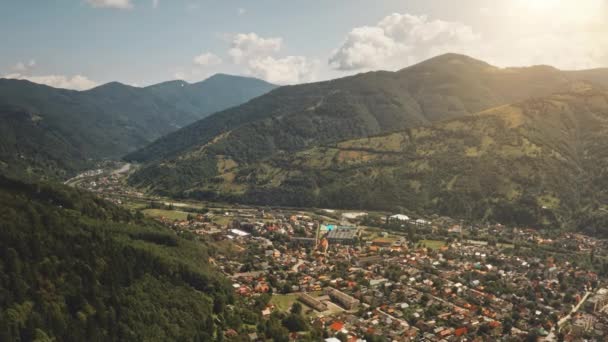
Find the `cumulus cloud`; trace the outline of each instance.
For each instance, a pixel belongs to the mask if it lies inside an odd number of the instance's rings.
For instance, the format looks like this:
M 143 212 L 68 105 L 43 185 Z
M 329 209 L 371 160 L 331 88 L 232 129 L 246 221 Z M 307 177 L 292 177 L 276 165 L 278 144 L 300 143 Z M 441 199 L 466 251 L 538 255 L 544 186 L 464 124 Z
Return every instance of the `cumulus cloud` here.
M 400 14 L 388 15 L 376 24 L 354 28 L 347 35 L 343 43 L 330 54 L 328 66 L 337 71 L 355 72 L 380 69 L 395 70 L 446 52 L 463 53 L 501 67 L 546 64 L 562 69 L 584 69 L 608 66 L 608 0 L 547 1 L 514 0 L 484 3 L 475 20 L 470 22 L 447 21 L 422 15 Z
M 193 61 L 195 65 L 206 66 L 212 66 L 217 65 L 222 63 L 222 59 L 216 55 L 212 53 L 204 53 L 200 55 L 195 57 Z
M 239 33 L 224 37 L 231 44 L 228 51 L 229 61 L 223 66 L 233 70 L 237 67 L 241 73 L 268 81 L 277 84 L 292 84 L 315 81 L 319 70 L 320 62 L 316 59 L 311 60 L 304 56 L 284 55 L 280 54 L 284 40 L 279 37 L 262 37 L 255 33 Z M 193 58 L 193 66 L 181 67 L 173 70 L 173 76 L 177 79 L 192 81 L 208 75 L 212 72 L 217 72 L 219 68 L 209 68 L 225 63 L 220 57 L 209 51 Z
M 235 63 L 241 63 L 246 60 L 252 58 L 257 58 L 267 56 L 277 52 L 281 49 L 282 43 L 282 38 L 263 38 L 254 33 L 240 33 L 233 36 L 231 47 L 228 53 L 232 58 Z
M 254 33 L 239 33 L 232 37 L 231 47 L 228 53 L 235 64 L 244 66 L 246 74 L 266 80 L 266 81 L 278 84 L 291 84 L 311 81 L 315 80 L 319 63 L 316 60 L 310 61 L 304 56 L 278 56 L 283 44 L 283 39 L 278 37 L 268 38 L 261 37 Z
M 133 3 L 132 5 L 131 0 L 86 0 L 87 3 L 91 6 L 95 8 L 106 8 L 125 9 L 129 9 L 133 8 Z
M 381 68 L 386 69 L 393 69 L 402 67 L 445 52 L 464 52 L 480 40 L 480 35 L 475 33 L 471 27 L 462 23 L 439 20 L 431 20 L 426 16 L 419 16 L 394 13 L 381 20 L 377 25 L 354 28 L 340 47 L 332 53 L 328 63 L 334 68 L 343 71 Z
M 12 79 L 28 80 L 29 81 L 40 84 L 44 84 L 52 87 L 59 88 L 78 90 L 86 90 L 94 87 L 99 84 L 95 82 L 82 75 L 76 75 L 72 77 L 68 77 L 63 75 L 30 76 L 18 73 L 14 73 L 3 76 L 3 78 Z
M 318 67 L 318 61 L 308 61 L 307 58 L 300 56 L 289 56 L 282 58 L 275 58 L 267 55 L 266 57 L 253 59 L 248 64 L 248 71 L 251 75 L 265 80 L 272 83 L 279 84 L 291 84 L 314 81 L 316 78 L 316 71 Z

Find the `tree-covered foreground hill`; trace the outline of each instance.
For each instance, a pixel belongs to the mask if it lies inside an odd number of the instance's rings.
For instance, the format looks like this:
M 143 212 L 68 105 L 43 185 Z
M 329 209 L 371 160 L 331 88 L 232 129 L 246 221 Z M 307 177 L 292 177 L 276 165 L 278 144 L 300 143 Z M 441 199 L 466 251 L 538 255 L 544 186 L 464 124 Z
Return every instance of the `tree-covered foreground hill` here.
M 209 268 L 207 250 L 202 244 L 183 239 L 155 224 L 86 193 L 58 185 L 28 184 L 0 177 L 0 341 L 168 341 L 209 341 L 214 339 L 222 321 L 224 304 L 214 306 L 214 302 L 229 303 L 233 300 L 231 289 L 218 274 Z

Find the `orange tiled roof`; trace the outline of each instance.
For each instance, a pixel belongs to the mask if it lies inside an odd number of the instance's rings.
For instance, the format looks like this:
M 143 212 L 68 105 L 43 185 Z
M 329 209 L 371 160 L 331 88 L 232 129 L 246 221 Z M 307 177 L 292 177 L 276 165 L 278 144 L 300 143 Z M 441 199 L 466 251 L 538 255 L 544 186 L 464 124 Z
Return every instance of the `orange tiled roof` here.
M 343 329 L 345 323 L 337 321 L 332 324 L 331 323 L 330 329 L 334 330 L 335 331 L 339 331 Z

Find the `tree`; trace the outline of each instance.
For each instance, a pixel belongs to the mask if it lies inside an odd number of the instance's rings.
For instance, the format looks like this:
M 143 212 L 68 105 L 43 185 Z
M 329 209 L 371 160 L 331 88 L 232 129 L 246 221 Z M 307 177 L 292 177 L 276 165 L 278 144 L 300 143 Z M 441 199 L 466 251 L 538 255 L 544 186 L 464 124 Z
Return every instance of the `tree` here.
M 290 312 L 293 314 L 297 315 L 301 315 L 302 311 L 302 305 L 298 302 L 294 302 L 291 308 Z
M 220 314 L 224 312 L 226 304 L 225 305 L 225 300 L 223 296 L 217 296 L 214 300 L 213 308 L 213 312 L 216 314 Z
M 308 329 L 308 325 L 305 320 L 304 317 L 298 314 L 293 314 L 293 313 L 289 315 L 282 321 L 283 326 L 289 330 L 290 332 L 307 331 Z

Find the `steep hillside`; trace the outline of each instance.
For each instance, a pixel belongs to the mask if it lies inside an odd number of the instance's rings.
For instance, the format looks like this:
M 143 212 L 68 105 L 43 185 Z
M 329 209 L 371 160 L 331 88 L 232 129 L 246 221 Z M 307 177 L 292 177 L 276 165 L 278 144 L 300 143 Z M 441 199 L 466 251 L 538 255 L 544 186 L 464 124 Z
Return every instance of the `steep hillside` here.
M 215 111 L 239 104 L 270 90 L 273 86 L 265 82 L 253 79 L 220 75 L 199 83 L 190 85 L 182 82 L 178 89 L 165 84 L 144 88 L 137 88 L 114 82 L 86 91 L 80 92 L 53 88 L 25 81 L 0 79 L 0 142 L 0 171 L 17 175 L 26 170 L 29 175 L 36 176 L 40 175 L 61 178 L 71 174 L 89 164 L 90 160 L 105 158 L 116 158 L 145 145 L 159 137 L 206 116 Z
M 224 300 L 228 304 L 233 300 L 231 286 L 207 264 L 208 254 L 203 245 L 183 239 L 153 223 L 133 217 L 129 212 L 98 199 L 89 194 L 60 186 L 23 183 L 0 177 L 0 301 L 0 341 L 178 341 L 212 341 L 217 328 L 212 314 L 223 315 L 213 306 L 214 300 Z
M 580 224 L 591 227 L 608 200 L 608 92 L 585 83 L 576 83 L 571 90 L 543 98 L 536 98 L 487 110 L 471 115 L 393 133 L 320 146 L 295 153 L 284 153 L 259 163 L 239 165 L 225 156 L 217 156 L 218 168 L 211 179 L 182 189 L 186 196 L 204 198 L 235 200 L 251 203 L 344 208 L 378 209 L 435 213 L 464 218 L 485 219 L 508 223 L 531 224 Z
M 155 191 L 179 193 L 209 181 L 224 167 L 224 160 L 241 165 L 261 160 L 281 152 L 291 153 L 310 147 L 342 140 L 373 135 L 425 125 L 442 120 L 460 117 L 486 109 L 535 96 L 543 96 L 565 88 L 571 79 L 576 79 L 579 74 L 561 71 L 547 66 L 501 69 L 463 55 L 446 54 L 396 72 L 373 72 L 331 81 L 280 88 L 243 105 L 211 116 L 164 137 L 126 158 L 148 164 L 131 178 L 132 184 Z

